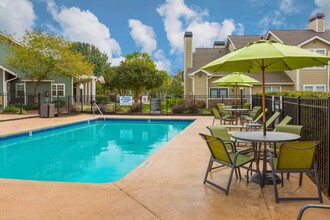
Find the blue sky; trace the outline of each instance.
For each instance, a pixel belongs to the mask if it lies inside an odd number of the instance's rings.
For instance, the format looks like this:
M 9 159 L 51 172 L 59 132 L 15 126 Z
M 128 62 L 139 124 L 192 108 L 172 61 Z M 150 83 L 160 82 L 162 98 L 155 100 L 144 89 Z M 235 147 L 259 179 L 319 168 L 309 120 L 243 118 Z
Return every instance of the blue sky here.
M 0 0 L 0 31 L 9 34 L 14 34 L 18 39 L 27 30 L 40 29 L 63 36 L 69 40 L 87 42 L 93 44 L 107 54 L 112 65 L 118 65 L 125 55 L 137 51 L 148 52 L 159 68 L 168 71 L 171 75 L 183 68 L 183 35 L 185 31 L 193 31 L 193 47 L 212 47 L 214 40 L 226 40 L 227 35 L 249 35 L 264 34 L 270 29 L 306 29 L 308 17 L 317 12 L 325 12 L 327 28 L 330 28 L 330 0 L 198 0 L 71 0 Z

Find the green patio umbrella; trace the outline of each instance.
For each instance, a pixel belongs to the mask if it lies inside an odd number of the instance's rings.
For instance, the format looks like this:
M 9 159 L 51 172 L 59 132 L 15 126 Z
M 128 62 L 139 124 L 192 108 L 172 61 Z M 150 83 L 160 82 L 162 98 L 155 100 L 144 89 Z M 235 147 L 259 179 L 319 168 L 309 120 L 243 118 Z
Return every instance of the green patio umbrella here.
M 261 83 L 253 78 L 246 75 L 240 72 L 234 72 L 217 80 L 213 82 L 219 86 L 229 87 L 233 87 L 235 88 L 235 92 L 236 102 L 235 100 L 236 107 L 237 109 L 237 89 L 240 87 L 251 87 L 252 85 L 261 84 Z
M 330 57 L 297 47 L 273 41 L 261 40 L 256 42 L 248 44 L 247 46 L 232 52 L 209 63 L 202 67 L 202 69 L 213 72 L 231 72 L 235 71 L 246 72 L 261 72 L 262 76 L 262 98 L 263 120 L 264 128 L 263 132 L 266 136 L 266 129 L 265 122 L 266 124 L 265 105 L 265 81 L 264 72 L 267 71 L 273 72 L 278 71 L 293 70 L 307 67 L 327 65 Z

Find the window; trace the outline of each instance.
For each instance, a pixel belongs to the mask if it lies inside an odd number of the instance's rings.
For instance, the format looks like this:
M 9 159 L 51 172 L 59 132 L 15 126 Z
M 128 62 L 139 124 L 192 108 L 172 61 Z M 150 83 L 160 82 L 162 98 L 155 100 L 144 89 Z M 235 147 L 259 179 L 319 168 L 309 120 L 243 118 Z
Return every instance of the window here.
M 325 49 L 318 48 L 314 49 L 307 49 L 313 52 L 318 53 L 324 55 L 326 55 L 326 51 Z M 324 69 L 327 67 L 323 65 L 321 66 L 317 66 L 305 68 L 306 69 Z
M 24 92 L 25 88 L 24 83 L 16 83 L 16 92 L 15 90 L 16 97 L 21 97 L 19 96 L 24 95 Z
M 315 91 L 322 92 L 326 91 L 326 86 L 324 85 L 304 85 L 303 88 L 304 91 Z
M 281 91 L 281 86 L 266 86 L 265 88 L 265 92 L 272 92 Z
M 210 98 L 215 98 L 228 97 L 228 89 L 226 88 L 211 88 L 210 91 Z
M 61 97 L 65 96 L 65 85 L 63 84 L 52 84 L 52 96 L 61 96 Z

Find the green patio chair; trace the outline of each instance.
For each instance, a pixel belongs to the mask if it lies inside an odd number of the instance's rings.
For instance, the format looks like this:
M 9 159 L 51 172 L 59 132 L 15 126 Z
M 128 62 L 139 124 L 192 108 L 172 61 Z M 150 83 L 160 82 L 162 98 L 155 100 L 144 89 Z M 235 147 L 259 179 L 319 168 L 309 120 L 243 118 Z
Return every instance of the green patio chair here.
M 219 125 L 221 126 L 208 126 L 206 127 L 210 132 L 212 136 L 219 138 L 225 143 L 226 148 L 231 150 L 231 152 L 236 152 L 236 150 L 235 139 L 231 138 L 230 133 L 229 135 L 228 131 L 224 125 Z
M 230 111 L 225 111 L 224 109 L 232 108 L 231 106 L 225 105 L 218 105 L 220 116 L 221 116 L 221 120 L 222 120 L 220 124 L 222 124 L 222 121 L 225 125 L 227 121 L 228 122 L 230 123 L 228 124 L 232 124 L 233 117 L 232 116 L 232 112 Z
M 302 207 L 301 208 L 299 212 L 296 220 L 301 220 L 305 211 L 308 209 L 329 209 L 330 212 L 330 205 L 326 205 L 314 204 L 306 204 Z M 330 213 L 329 214 L 330 216 Z
M 317 169 L 317 164 L 315 158 L 315 153 L 316 149 L 319 144 L 317 141 L 297 141 L 293 142 L 286 142 L 281 144 L 279 151 L 278 157 L 276 158 L 273 153 L 269 153 L 270 159 L 270 166 L 271 164 L 273 182 L 275 195 L 275 200 L 277 204 L 280 201 L 310 200 L 317 200 L 321 203 L 323 202 L 320 185 Z M 301 175 L 304 173 L 309 173 L 315 175 L 315 180 L 317 188 L 318 193 L 318 197 L 280 197 L 278 191 L 276 180 L 276 173 L 298 173 Z M 302 183 L 302 179 L 300 179 L 299 184 L 301 187 Z
M 275 129 L 272 131 L 276 131 L 277 126 L 281 126 L 286 125 L 292 120 L 292 117 L 288 116 L 287 116 L 283 119 L 282 119 L 280 123 L 276 125 Z
M 221 123 L 221 119 L 222 121 L 221 116 L 219 112 L 216 108 L 213 107 L 212 110 L 214 117 L 214 121 L 213 119 L 212 125 L 214 125 L 215 121 L 215 120 L 219 120 L 220 125 Z
M 262 107 L 260 106 L 254 106 L 252 110 L 246 113 L 243 113 L 241 116 L 241 123 L 243 122 L 247 122 L 247 123 L 255 120 L 260 114 L 261 112 L 262 114 Z
M 249 129 L 250 131 L 252 127 L 258 127 L 263 126 L 259 123 L 258 123 L 261 118 L 262 118 L 263 114 L 261 111 L 260 113 L 254 120 L 249 123 L 245 123 L 240 125 L 226 125 L 226 126 L 230 131 L 233 128 L 239 128 L 241 132 L 244 127 L 248 132 Z M 266 107 L 265 112 L 269 111 L 268 110 Z M 260 124 L 260 126 L 255 126 L 258 124 Z
M 207 168 L 203 183 L 207 183 L 225 192 L 225 195 L 228 195 L 233 175 L 235 168 L 243 168 L 247 170 L 247 183 L 249 179 L 249 171 L 256 171 L 252 169 L 252 163 L 256 160 L 243 154 L 254 151 L 251 148 L 233 153 L 228 152 L 227 148 L 225 147 L 225 143 L 219 138 L 214 137 L 209 135 L 199 133 L 206 142 L 211 154 Z M 208 179 L 208 175 L 213 169 L 218 167 L 213 167 L 214 162 L 227 167 L 231 168 L 229 177 L 226 188 L 214 183 Z
M 242 106 L 243 109 L 250 109 L 251 104 L 249 103 L 244 103 Z
M 276 111 L 266 122 L 266 129 L 269 130 L 269 126 L 274 123 L 276 119 L 280 116 L 280 112 Z M 257 129 L 259 131 L 263 131 L 263 125 L 262 127 Z

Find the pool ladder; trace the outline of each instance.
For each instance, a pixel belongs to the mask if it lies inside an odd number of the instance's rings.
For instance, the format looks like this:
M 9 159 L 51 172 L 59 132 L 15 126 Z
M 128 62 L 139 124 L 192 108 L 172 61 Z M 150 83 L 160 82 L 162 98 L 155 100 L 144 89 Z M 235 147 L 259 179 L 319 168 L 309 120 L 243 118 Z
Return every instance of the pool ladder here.
M 105 117 L 98 105 L 95 103 L 93 103 L 93 116 L 95 116 L 95 106 L 99 112 L 103 117 L 104 121 L 105 119 Z

